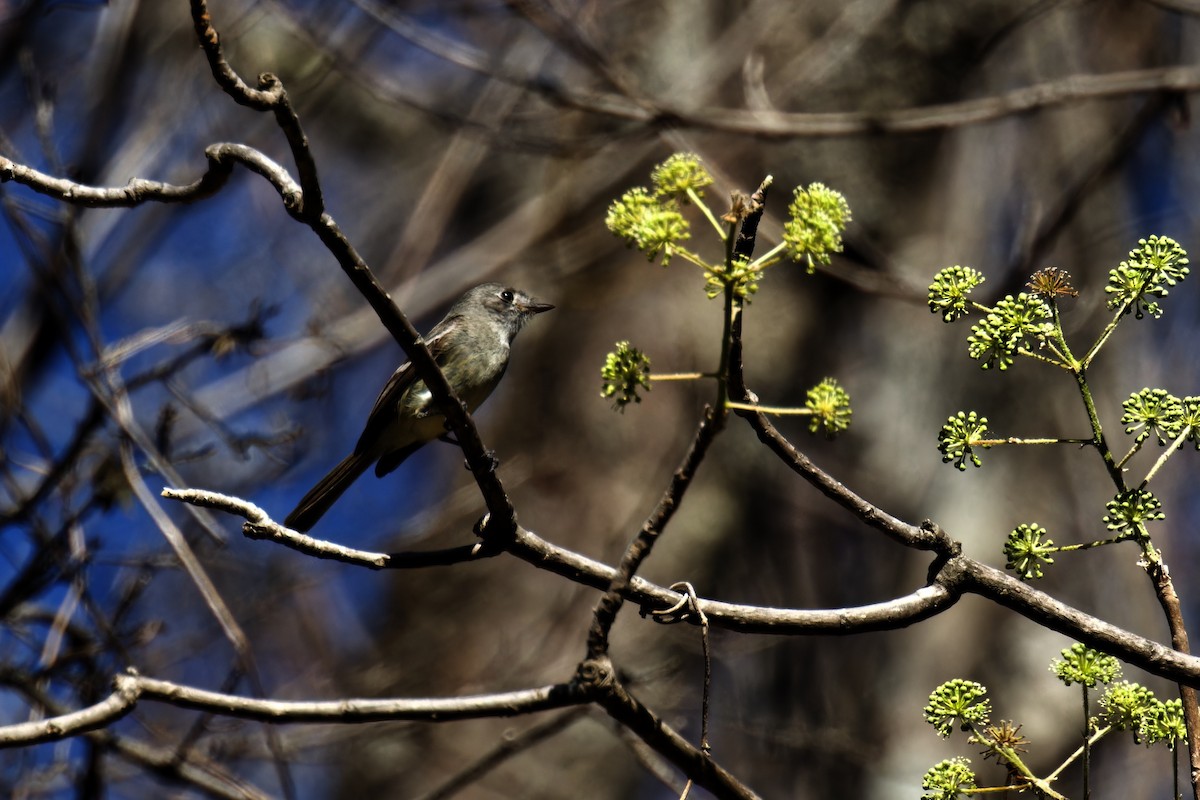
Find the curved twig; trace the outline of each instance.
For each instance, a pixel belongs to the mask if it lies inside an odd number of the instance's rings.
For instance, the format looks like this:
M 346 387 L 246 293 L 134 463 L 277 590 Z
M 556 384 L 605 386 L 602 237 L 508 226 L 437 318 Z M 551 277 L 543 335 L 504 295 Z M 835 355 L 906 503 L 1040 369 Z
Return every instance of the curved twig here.
M 191 7 L 193 26 L 214 78 L 220 87 L 238 104 L 257 110 L 273 112 L 277 123 L 287 140 L 300 177 L 304 205 L 302 212 L 305 218 L 316 221 L 324 211 L 323 196 L 314 159 L 305 134 L 282 82 L 272 73 L 264 73 L 259 76 L 257 90 L 246 84 L 224 58 L 219 35 L 211 22 L 206 0 L 192 0 Z

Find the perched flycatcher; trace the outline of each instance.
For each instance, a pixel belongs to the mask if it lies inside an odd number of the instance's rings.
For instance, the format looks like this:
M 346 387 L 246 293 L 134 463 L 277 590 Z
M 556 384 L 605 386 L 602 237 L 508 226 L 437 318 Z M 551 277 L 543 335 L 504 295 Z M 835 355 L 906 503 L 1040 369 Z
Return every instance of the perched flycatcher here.
M 497 283 L 485 283 L 466 292 L 427 336 L 426 344 L 453 389 L 471 413 L 483 403 L 499 382 L 507 367 L 511 343 L 523 326 L 535 315 L 554 308 L 520 290 Z M 424 382 L 418 378 L 411 362 L 406 362 L 393 373 L 376 401 L 353 452 L 330 471 L 303 498 L 285 520 L 285 525 L 297 531 L 308 531 L 357 478 L 374 462 L 376 476 L 387 475 L 427 442 L 445 435 L 445 421 Z

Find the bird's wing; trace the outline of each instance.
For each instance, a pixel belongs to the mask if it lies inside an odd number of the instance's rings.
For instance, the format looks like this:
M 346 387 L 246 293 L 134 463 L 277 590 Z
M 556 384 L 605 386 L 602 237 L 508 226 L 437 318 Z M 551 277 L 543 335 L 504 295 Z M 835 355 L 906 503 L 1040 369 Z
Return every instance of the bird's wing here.
M 396 419 L 400 401 L 417 380 L 416 372 L 411 363 L 406 361 L 394 371 L 381 391 L 375 402 L 355 448 L 356 453 L 363 452 L 381 439 L 384 429 Z M 446 329 L 431 335 L 425 342 L 438 366 L 443 363 L 444 352 L 447 342 Z

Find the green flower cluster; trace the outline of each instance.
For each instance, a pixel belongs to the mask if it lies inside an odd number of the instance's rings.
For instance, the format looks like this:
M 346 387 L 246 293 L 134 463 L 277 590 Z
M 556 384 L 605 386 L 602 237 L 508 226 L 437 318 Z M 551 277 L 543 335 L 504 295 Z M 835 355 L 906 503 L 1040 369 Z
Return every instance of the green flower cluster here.
M 1011 365 L 1016 354 L 1021 350 L 1032 350 L 1035 341 L 1040 345 L 1053 330 L 1051 309 L 1043 298 L 1037 295 L 1022 293 L 1014 297 L 1010 295 L 1001 300 L 987 316 L 974 326 L 968 340 L 968 350 L 970 357 L 981 362 L 981 368 L 986 369 L 997 367 L 1003 372 Z
M 928 304 L 932 313 L 942 313 L 944 322 L 950 323 L 966 315 L 969 311 L 970 292 L 985 281 L 985 277 L 973 268 L 956 265 L 939 270 L 928 289 Z
M 939 433 L 938 438 L 939 442 L 938 449 L 942 454 L 944 463 L 954 462 L 957 469 L 965 472 L 967 459 L 977 468 L 982 465 L 975 448 L 987 449 L 988 445 L 980 445 L 979 442 L 988 438 L 987 417 L 980 417 L 973 411 L 966 413 L 960 411 L 954 416 L 950 417 Z
M 748 301 L 749 297 L 758 291 L 758 282 L 761 278 L 763 269 L 761 265 L 744 259 L 736 259 L 728 270 L 721 266 L 714 266 L 706 270 L 705 294 L 710 300 L 723 295 L 727 285 L 732 285 L 734 294 Z
M 807 189 L 796 187 L 788 211 L 788 219 L 785 223 L 783 237 L 789 255 L 796 261 L 806 260 L 807 270 L 811 275 L 817 264 L 829 264 L 833 253 L 841 252 L 843 248 L 842 234 L 851 217 L 850 207 L 842 194 L 820 183 L 811 183 Z
M 1124 413 L 1121 419 L 1122 424 L 1127 425 L 1125 433 L 1130 435 L 1135 431 L 1139 431 L 1135 441 L 1140 444 L 1152 435 L 1156 435 L 1160 445 L 1164 445 L 1176 436 L 1169 431 L 1175 430 L 1182 413 L 1182 405 L 1177 397 L 1160 388 L 1144 388 L 1133 394 L 1122 403 Z
M 699 197 L 703 197 L 702 188 L 712 184 L 714 180 L 703 166 L 698 156 L 692 153 L 675 153 L 651 171 L 651 180 L 655 190 L 655 196 L 659 198 L 671 198 L 685 204 L 691 191 Z
M 663 202 L 653 196 L 644 187 L 637 187 L 628 191 L 610 206 L 606 218 L 606 226 L 615 234 L 627 240 L 629 244 L 645 254 L 651 262 L 661 253 L 663 267 L 669 262 L 673 247 L 690 237 L 689 224 L 678 210 L 674 201 Z
M 1121 675 L 1120 662 L 1115 658 L 1088 647 L 1081 643 L 1075 643 L 1071 647 L 1061 651 L 1061 658 L 1051 662 L 1050 670 L 1068 686 L 1077 683 L 1092 689 L 1099 683 L 1109 684 Z
M 1180 399 L 1181 409 L 1179 417 L 1176 421 L 1176 436 L 1180 435 L 1186 429 L 1188 433 L 1187 439 L 1193 443 L 1196 449 L 1200 451 L 1200 396 L 1189 396 Z
M 1035 523 L 1020 525 L 1009 533 L 1004 549 L 1007 560 L 1006 568 L 1017 572 L 1022 580 L 1039 579 L 1043 577 L 1042 566 L 1051 564 L 1055 561 L 1050 554 L 1058 551 L 1052 540 L 1046 537 L 1046 529 Z
M 613 399 L 615 409 L 623 412 L 630 402 L 641 403 L 641 398 L 638 393 L 639 387 L 650 390 L 650 359 L 627 341 L 616 342 L 616 350 L 607 354 L 602 370 L 603 386 L 600 397 Z
M 956 724 L 964 730 L 987 724 L 991 709 L 990 700 L 986 699 L 987 689 L 980 683 L 958 679 L 954 679 L 939 686 L 931 693 L 928 704 L 923 710 L 925 720 L 932 725 L 942 738 L 947 738 Z
M 1107 721 L 1119 729 L 1136 731 L 1140 725 L 1140 720 L 1153 705 L 1156 699 L 1152 691 L 1138 684 L 1127 681 L 1121 681 L 1112 685 L 1101 698 L 1100 703 Z
M 1132 394 L 1122 404 L 1124 411 L 1121 422 L 1126 425 L 1126 435 L 1139 431 L 1135 441 L 1140 444 L 1152 435 L 1156 436 L 1159 444 L 1164 445 L 1182 435 L 1200 450 L 1200 397 L 1189 396 L 1181 399 L 1160 388 L 1145 388 Z
M 1138 684 L 1126 681 L 1121 681 L 1110 686 L 1100 700 L 1105 719 L 1116 728 L 1132 732 L 1135 743 L 1148 746 L 1164 742 L 1172 751 L 1179 741 L 1183 740 L 1186 733 L 1183 718 L 1181 700 L 1160 701 L 1152 691 Z
M 805 406 L 811 413 L 809 428 L 811 434 L 822 430 L 830 439 L 850 426 L 852 415 L 849 395 L 834 378 L 827 377 L 807 392 Z
M 922 780 L 923 793 L 920 800 L 953 800 L 967 794 L 977 786 L 975 776 L 970 767 L 970 760 L 964 757 L 956 757 L 939 762 L 927 771 Z
M 675 247 L 690 237 L 690 226 L 679 209 L 693 194 L 698 200 L 702 188 L 712 183 L 712 179 L 695 154 L 679 153 L 672 156 L 652 171 L 653 191 L 642 187 L 636 187 L 626 192 L 608 208 L 605 225 L 615 234 L 625 239 L 629 244 L 645 254 L 652 261 L 661 254 L 664 267 L 669 262 Z
M 1187 254 L 1175 240 L 1164 236 L 1153 236 L 1138 241 L 1138 248 L 1129 252 L 1129 258 L 1110 272 L 1105 291 L 1110 295 L 1107 304 L 1109 309 L 1121 309 L 1123 314 L 1133 311 L 1137 319 L 1142 319 L 1146 313 L 1158 319 L 1162 314 L 1162 309 L 1157 301 L 1168 295 L 1169 289 L 1185 278 L 1189 271 Z
M 1161 742 L 1165 743 L 1169 749 L 1173 750 L 1178 742 L 1184 740 L 1186 733 L 1186 726 L 1184 722 L 1181 699 L 1176 698 L 1168 701 L 1156 701 L 1143 718 L 1138 730 L 1138 735 L 1141 741 L 1148 746 Z
M 1107 513 L 1103 519 L 1108 529 L 1114 531 L 1125 531 L 1150 521 L 1165 519 L 1160 501 L 1149 490 L 1137 488 L 1121 492 L 1112 500 L 1106 504 Z

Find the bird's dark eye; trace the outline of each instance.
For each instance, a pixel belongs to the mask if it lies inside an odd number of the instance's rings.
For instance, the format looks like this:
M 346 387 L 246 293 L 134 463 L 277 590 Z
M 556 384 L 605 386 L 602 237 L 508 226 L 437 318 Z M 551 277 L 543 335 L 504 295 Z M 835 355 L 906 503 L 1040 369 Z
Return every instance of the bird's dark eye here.
M 514 300 L 514 294 L 512 290 L 504 289 L 499 295 L 502 300 L 507 304 L 511 304 Z

